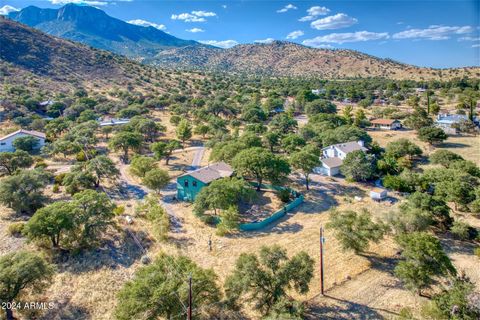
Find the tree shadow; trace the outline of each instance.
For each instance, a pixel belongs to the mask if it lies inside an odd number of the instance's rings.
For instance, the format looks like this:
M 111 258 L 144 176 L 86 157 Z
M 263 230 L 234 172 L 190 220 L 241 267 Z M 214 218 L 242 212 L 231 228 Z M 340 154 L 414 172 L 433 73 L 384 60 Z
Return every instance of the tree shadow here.
M 98 270 L 106 267 L 114 270 L 120 266 L 125 268 L 129 267 L 142 257 L 152 244 L 151 240 L 145 232 L 126 229 L 126 231 L 119 234 L 111 235 L 109 239 L 104 240 L 98 248 L 87 250 L 83 250 L 75 254 L 71 252 L 63 252 L 54 256 L 54 261 L 57 265 L 58 272 L 81 273 Z M 133 236 L 140 242 L 138 244 L 133 237 Z M 140 248 L 139 244 L 140 243 L 144 250 Z
M 311 305 L 308 310 L 305 319 L 343 319 L 347 320 L 354 319 L 386 319 L 383 315 L 378 312 L 381 311 L 393 315 L 398 315 L 395 313 L 384 309 L 374 308 L 354 302 L 333 297 L 334 296 L 326 295 L 321 299 L 329 303 L 329 305 L 323 304 L 315 305 Z
M 448 253 L 453 253 L 469 255 L 474 255 L 474 250 L 476 247 L 476 245 L 468 241 L 454 239 L 454 238 L 447 236 L 449 235 L 445 235 L 441 237 L 440 238 L 443 247 L 447 254 Z
M 440 144 L 439 147 L 444 148 L 461 148 L 470 147 L 469 145 L 461 143 L 448 142 L 444 142 Z
M 115 190 L 109 190 L 114 192 L 111 192 L 109 194 L 111 197 L 117 200 L 129 200 L 133 199 L 137 200 L 142 199 L 148 194 L 142 187 L 136 185 L 130 184 L 124 181 L 120 181 L 116 186 Z

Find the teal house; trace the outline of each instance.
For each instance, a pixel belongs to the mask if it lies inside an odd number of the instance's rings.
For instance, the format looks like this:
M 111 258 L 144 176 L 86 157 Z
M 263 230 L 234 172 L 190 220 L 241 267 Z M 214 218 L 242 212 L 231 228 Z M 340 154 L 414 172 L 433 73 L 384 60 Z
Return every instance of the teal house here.
M 223 162 L 218 162 L 184 174 L 177 178 L 177 199 L 184 201 L 194 201 L 197 195 L 203 187 L 207 186 L 210 183 L 215 180 L 226 177 L 230 177 L 233 173 L 233 170 L 231 166 Z

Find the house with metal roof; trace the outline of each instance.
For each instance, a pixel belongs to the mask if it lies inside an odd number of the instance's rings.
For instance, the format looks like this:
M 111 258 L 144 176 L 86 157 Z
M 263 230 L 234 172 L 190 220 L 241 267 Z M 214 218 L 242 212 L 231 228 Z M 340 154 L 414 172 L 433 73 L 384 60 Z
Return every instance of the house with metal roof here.
M 322 149 L 322 153 L 321 160 L 322 165 L 314 169 L 314 173 L 323 174 L 330 176 L 334 176 L 340 173 L 340 168 L 342 165 L 344 160 L 348 154 L 354 151 L 362 151 L 366 152 L 368 150 L 364 146 L 364 142 L 360 140 L 361 141 L 354 141 L 348 142 L 332 145 Z
M 21 137 L 30 136 L 34 137 L 38 139 L 38 143 L 37 148 L 39 149 L 45 145 L 46 135 L 42 132 L 20 129 L 5 136 L 0 138 L 0 152 L 14 152 L 15 150 L 13 143 L 16 139 Z
M 439 114 L 436 119 L 435 122 L 435 126 L 436 126 L 444 130 L 445 133 L 450 135 L 454 135 L 459 133 L 459 129 L 455 126 L 461 123 L 461 122 L 470 121 L 469 117 L 467 115 L 457 114 Z M 474 119 L 474 123 L 476 124 L 477 123 L 476 119 Z
M 217 162 L 190 172 L 185 173 L 177 178 L 177 199 L 185 201 L 194 201 L 197 195 L 201 189 L 209 184 L 213 181 L 218 179 L 232 176 L 233 172 L 232 167 L 224 162 Z

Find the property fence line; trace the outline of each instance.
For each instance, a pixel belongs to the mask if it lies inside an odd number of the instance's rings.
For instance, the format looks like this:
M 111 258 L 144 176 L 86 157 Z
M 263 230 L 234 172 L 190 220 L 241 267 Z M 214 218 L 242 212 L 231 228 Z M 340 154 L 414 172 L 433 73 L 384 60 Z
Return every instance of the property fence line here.
M 269 217 L 261 221 L 249 223 L 244 223 L 239 225 L 239 229 L 242 231 L 255 231 L 263 228 L 267 226 L 272 223 L 277 221 L 283 217 L 290 211 L 300 205 L 304 200 L 304 196 L 292 189 L 275 186 L 267 185 L 262 184 L 262 188 L 275 190 L 288 189 L 295 198 L 294 200 L 288 203 L 281 209 L 274 213 Z

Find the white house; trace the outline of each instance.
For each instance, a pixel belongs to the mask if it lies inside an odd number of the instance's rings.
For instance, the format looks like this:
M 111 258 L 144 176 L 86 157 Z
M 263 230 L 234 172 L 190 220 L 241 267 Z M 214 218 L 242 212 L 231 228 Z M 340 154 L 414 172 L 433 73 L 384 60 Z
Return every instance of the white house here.
M 435 126 L 436 126 L 444 130 L 445 133 L 449 135 L 453 135 L 458 134 L 458 129 L 454 127 L 456 126 L 454 125 L 459 124 L 466 121 L 470 121 L 468 116 L 466 115 L 454 114 L 439 114 L 436 119 L 435 122 Z M 478 121 L 475 121 L 478 119 L 474 119 L 474 123 L 477 125 Z
M 99 124 L 101 127 L 108 126 L 112 126 L 128 124 L 130 121 L 130 119 L 122 118 L 118 119 L 112 118 L 113 119 L 103 120 L 99 120 Z
M 370 198 L 377 201 L 382 200 L 386 198 L 388 194 L 387 190 L 382 188 L 376 187 L 377 188 L 373 188 L 370 192 Z
M 332 145 L 322 149 L 322 154 L 321 158 L 322 166 L 314 169 L 314 173 L 324 174 L 329 176 L 333 176 L 338 174 L 343 163 L 343 161 L 346 157 L 348 153 L 359 150 L 364 151 L 368 151 L 364 146 L 364 142 L 360 140 L 361 141 L 354 141 Z
M 370 120 L 371 127 L 376 128 L 374 129 L 394 130 L 401 129 L 402 125 L 400 121 L 395 119 L 372 119 L 374 120 Z
M 39 140 L 38 149 L 39 149 L 45 145 L 45 142 L 46 136 L 44 133 L 36 131 L 32 131 L 20 129 L 21 130 L 16 131 L 5 136 L 0 138 L 0 152 L 12 152 L 16 150 L 13 146 L 13 144 L 14 140 L 21 137 L 30 136 L 37 138 Z

